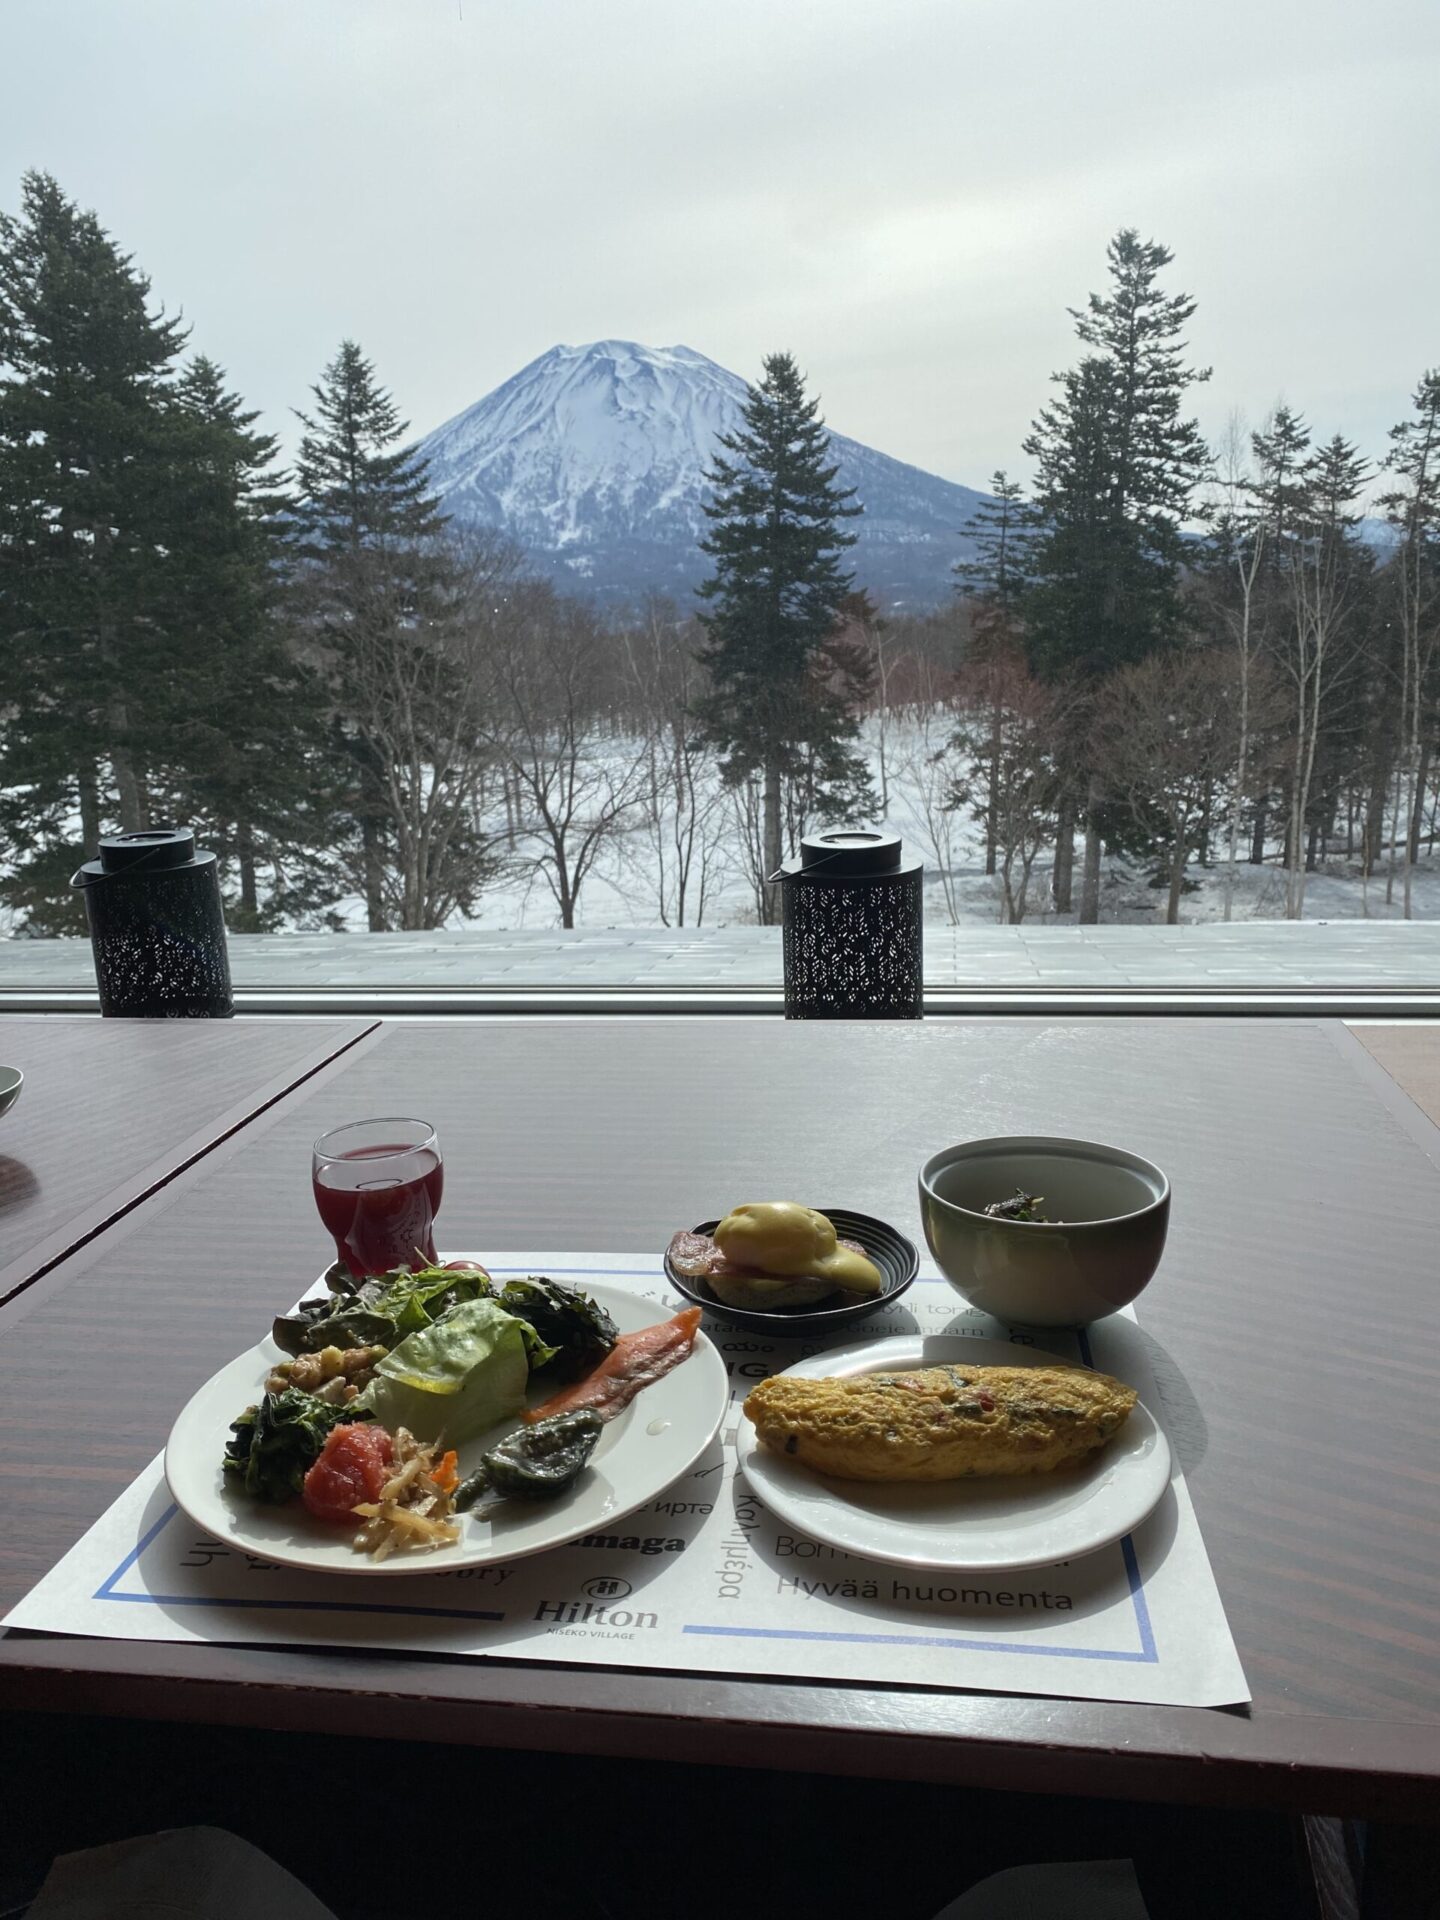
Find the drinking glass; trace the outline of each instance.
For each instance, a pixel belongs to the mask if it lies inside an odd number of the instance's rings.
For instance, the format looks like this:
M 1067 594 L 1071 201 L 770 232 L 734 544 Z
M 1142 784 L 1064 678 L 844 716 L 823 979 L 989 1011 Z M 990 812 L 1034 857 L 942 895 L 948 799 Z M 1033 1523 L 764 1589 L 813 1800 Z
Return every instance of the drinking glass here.
M 420 1119 L 380 1118 L 351 1123 L 328 1132 L 315 1142 L 312 1159 L 312 1181 L 318 1212 L 336 1245 L 337 1255 L 357 1280 L 399 1267 L 412 1268 L 437 1261 L 432 1229 L 443 1191 L 443 1162 L 434 1129 Z

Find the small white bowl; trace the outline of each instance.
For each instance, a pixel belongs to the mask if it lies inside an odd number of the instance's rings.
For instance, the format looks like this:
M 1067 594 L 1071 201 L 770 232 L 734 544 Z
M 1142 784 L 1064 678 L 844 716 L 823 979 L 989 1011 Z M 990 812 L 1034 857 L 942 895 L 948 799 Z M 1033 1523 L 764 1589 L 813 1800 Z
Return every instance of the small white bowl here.
M 23 1087 L 24 1076 L 20 1069 L 11 1067 L 0 1067 L 0 1116 L 5 1113 L 17 1102 Z

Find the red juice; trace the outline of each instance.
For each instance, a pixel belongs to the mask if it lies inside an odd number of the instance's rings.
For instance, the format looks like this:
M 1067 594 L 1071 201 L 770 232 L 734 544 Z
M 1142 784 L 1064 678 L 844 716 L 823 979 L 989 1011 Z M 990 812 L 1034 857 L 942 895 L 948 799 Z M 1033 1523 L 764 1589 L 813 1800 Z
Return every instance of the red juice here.
M 338 1255 L 357 1279 L 437 1259 L 432 1230 L 443 1192 L 443 1165 L 437 1148 L 378 1144 L 355 1149 L 319 1163 L 312 1173 L 316 1204 L 324 1225 L 334 1238 Z M 375 1163 L 390 1160 L 389 1168 Z

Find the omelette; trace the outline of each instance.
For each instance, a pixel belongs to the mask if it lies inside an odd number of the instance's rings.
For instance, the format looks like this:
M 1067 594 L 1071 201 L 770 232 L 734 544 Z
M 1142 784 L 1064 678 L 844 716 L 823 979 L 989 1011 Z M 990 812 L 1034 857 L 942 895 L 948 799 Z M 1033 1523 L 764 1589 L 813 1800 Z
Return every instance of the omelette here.
M 1136 1403 L 1136 1392 L 1113 1377 L 1086 1369 L 1059 1366 L 995 1367 L 951 1365 L 840 1378 L 775 1377 L 764 1380 L 748 1395 L 743 1408 L 764 1444 L 822 1473 L 841 1479 L 873 1481 L 942 1481 L 974 1476 L 1024 1475 L 1051 1471 L 1104 1445 L 1121 1428 Z

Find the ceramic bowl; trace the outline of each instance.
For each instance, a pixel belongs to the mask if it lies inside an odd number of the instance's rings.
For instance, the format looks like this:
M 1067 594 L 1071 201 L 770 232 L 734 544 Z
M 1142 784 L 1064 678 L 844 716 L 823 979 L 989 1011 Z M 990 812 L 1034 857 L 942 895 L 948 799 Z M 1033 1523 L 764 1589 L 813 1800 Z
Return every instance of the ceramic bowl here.
M 1156 1165 L 1127 1150 L 1089 1141 L 1043 1136 L 1010 1136 L 976 1140 L 947 1148 L 928 1159 L 919 1175 L 919 1199 L 926 1240 L 941 1272 L 965 1301 L 1004 1322 L 1046 1327 L 1075 1327 L 1114 1313 L 1135 1299 L 1154 1275 L 1165 1245 L 1170 1207 L 1169 1179 Z M 986 1205 L 1011 1197 L 1018 1189 L 1042 1197 L 1050 1225 L 987 1217 Z
M 23 1074 L 20 1069 L 11 1067 L 0 1067 L 0 1116 L 16 1104 L 23 1087 Z
M 807 1307 L 773 1310 L 744 1309 L 728 1306 L 711 1293 L 706 1281 L 689 1279 L 678 1273 L 666 1252 L 665 1271 L 669 1285 L 708 1314 L 753 1333 L 784 1338 L 798 1338 L 837 1331 L 882 1309 L 900 1297 L 918 1274 L 919 1254 L 913 1243 L 885 1221 L 844 1208 L 819 1208 L 833 1222 L 838 1237 L 859 1244 L 884 1275 L 885 1289 L 881 1295 L 855 1298 L 837 1295 Z M 700 1223 L 694 1231 L 710 1235 L 718 1223 L 718 1219 Z

